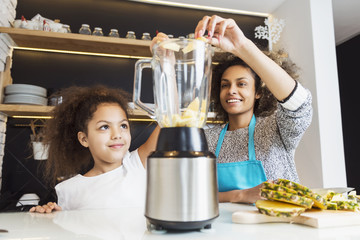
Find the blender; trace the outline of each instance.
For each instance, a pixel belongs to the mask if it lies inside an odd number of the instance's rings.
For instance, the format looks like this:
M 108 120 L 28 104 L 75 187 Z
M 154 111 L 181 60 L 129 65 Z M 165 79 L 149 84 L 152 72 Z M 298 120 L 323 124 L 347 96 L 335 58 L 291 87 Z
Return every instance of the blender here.
M 216 156 L 209 151 L 203 128 L 206 122 L 210 95 L 211 75 L 211 65 L 213 50 L 210 45 L 201 40 L 180 38 L 163 41 L 154 46 L 152 59 L 142 59 L 137 61 L 135 67 L 135 76 L 133 98 L 135 105 L 147 112 L 150 117 L 155 118 L 161 128 L 157 143 L 156 150 L 148 156 L 146 165 L 147 171 L 147 182 L 145 216 L 147 220 L 148 229 L 163 230 L 181 230 L 210 229 L 212 222 L 219 216 L 218 201 L 218 192 L 216 166 Z M 152 68 L 153 82 L 154 109 L 140 101 L 142 73 L 144 68 Z

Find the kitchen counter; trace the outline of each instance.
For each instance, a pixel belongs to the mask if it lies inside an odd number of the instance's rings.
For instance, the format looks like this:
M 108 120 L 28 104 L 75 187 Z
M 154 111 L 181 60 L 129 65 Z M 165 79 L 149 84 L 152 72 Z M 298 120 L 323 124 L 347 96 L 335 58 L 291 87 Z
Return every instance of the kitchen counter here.
M 310 240 L 342 239 L 351 240 L 360 239 L 360 226 L 354 226 L 318 229 L 298 224 L 280 223 L 252 224 L 238 224 L 232 223 L 231 216 L 234 211 L 256 209 L 254 205 L 223 203 L 220 206 L 220 215 L 213 224 L 212 229 L 204 231 L 171 232 L 161 233 L 155 233 L 147 231 L 145 218 L 142 209 L 127 208 L 94 210 L 85 210 L 63 211 L 46 214 L 24 212 L 4 213 L 0 213 L 0 229 L 8 230 L 8 232 L 0 232 L 0 240 L 10 239 L 35 240 L 48 239 L 129 239 L 135 240 L 158 239 L 204 239 L 208 240 L 215 239 L 258 239 L 265 240 L 274 239 L 279 240 L 284 239 L 312 239 Z

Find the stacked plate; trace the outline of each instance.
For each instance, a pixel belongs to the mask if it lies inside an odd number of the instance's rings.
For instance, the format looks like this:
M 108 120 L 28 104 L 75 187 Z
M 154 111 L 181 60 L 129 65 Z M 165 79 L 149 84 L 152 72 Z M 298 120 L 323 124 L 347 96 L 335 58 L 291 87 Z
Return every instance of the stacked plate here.
M 38 105 L 47 105 L 48 100 L 47 99 L 47 91 L 45 88 L 38 86 L 26 84 L 10 84 L 12 85 L 7 85 L 5 88 L 5 94 L 4 103 L 9 104 L 17 104 Z

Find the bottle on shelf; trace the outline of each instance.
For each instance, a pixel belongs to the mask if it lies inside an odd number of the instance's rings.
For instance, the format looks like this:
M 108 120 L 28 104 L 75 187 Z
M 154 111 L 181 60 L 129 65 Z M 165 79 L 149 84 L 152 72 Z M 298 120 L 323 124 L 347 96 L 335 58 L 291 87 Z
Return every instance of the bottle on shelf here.
M 91 35 L 91 30 L 89 25 L 87 24 L 82 24 L 81 28 L 79 29 L 79 33 L 82 34 L 87 35 Z
M 69 25 L 65 24 L 62 25 L 62 29 L 63 29 L 65 33 L 71 33 L 71 30 Z
M 150 34 L 145 32 L 145 34 L 144 32 L 141 39 L 144 40 L 150 40 L 151 42 L 151 38 Z
M 117 29 L 111 29 L 109 35 L 107 36 L 112 37 L 114 37 L 119 38 L 120 37 Z
M 136 39 L 136 36 L 134 31 L 128 31 L 126 37 L 128 39 Z
M 97 36 L 103 36 L 103 33 L 102 28 L 98 27 L 95 27 L 93 32 L 92 35 Z

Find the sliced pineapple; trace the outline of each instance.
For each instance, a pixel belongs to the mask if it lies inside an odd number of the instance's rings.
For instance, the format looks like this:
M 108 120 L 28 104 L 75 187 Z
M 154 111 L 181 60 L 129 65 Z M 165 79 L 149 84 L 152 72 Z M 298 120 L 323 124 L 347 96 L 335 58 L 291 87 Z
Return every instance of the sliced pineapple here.
M 194 44 L 193 42 L 190 42 L 186 47 L 182 49 L 183 53 L 186 54 L 194 50 L 195 49 Z
M 200 40 L 205 42 L 206 44 L 208 41 L 208 39 L 203 36 L 196 38 L 196 40 Z
M 193 42 L 189 42 L 189 43 L 186 47 L 182 49 L 183 53 L 186 54 L 194 50 L 195 48 L 195 46 Z M 200 38 L 196 38 L 196 40 L 200 40 L 206 43 L 209 41 L 204 37 L 198 37 Z
M 182 114 L 175 114 L 171 115 L 171 118 L 165 115 L 161 122 L 162 127 L 196 127 L 201 128 L 205 122 L 206 120 L 206 110 L 207 102 L 203 99 L 201 103 L 201 108 L 200 105 L 200 101 L 198 97 L 196 97 L 188 106 Z M 198 113 L 199 109 L 199 106 L 200 108 L 200 113 Z
M 310 198 L 314 201 L 314 207 L 316 207 L 322 209 L 327 209 L 327 200 L 320 195 L 316 193 L 312 192 L 309 192 L 306 196 Z
M 350 193 L 349 191 L 348 198 L 350 200 L 352 200 L 359 203 L 360 201 L 360 195 L 356 195 L 356 191 L 351 191 Z
M 333 205 L 336 204 L 337 208 L 337 210 L 359 211 L 360 211 L 360 207 L 355 198 L 353 198 L 354 194 L 350 194 L 346 196 L 347 195 L 341 194 L 334 194 L 329 203 Z
M 297 192 L 302 194 L 303 195 L 307 195 L 307 193 L 311 192 L 311 190 L 303 185 L 296 183 L 286 179 L 278 179 L 274 181 L 274 183 L 279 185 L 282 186 L 292 189 L 296 190 Z
M 292 189 L 296 191 L 301 195 L 308 198 L 312 199 L 314 202 L 314 207 L 316 207 L 322 209 L 326 209 L 327 207 L 327 200 L 320 195 L 312 191 L 307 187 L 303 185 L 296 183 L 286 179 L 278 179 L 274 181 L 276 182 L 275 183 L 281 186 L 286 187 Z
M 269 181 L 267 182 L 262 183 L 264 184 L 264 188 L 267 189 L 273 190 L 275 191 L 291 193 L 293 194 L 297 194 L 297 191 L 294 190 L 283 186 L 281 186 L 272 182 Z
M 351 200 L 347 200 L 349 201 L 331 201 L 331 203 L 335 203 L 337 206 L 337 210 L 343 210 L 356 211 L 360 211 L 360 208 L 358 203 Z
M 306 208 L 310 209 L 314 203 L 314 201 L 312 199 L 296 194 L 289 193 L 276 191 L 262 188 L 261 191 L 261 196 L 270 200 L 285 202 L 290 203 L 297 205 L 302 206 Z
M 287 203 L 275 201 L 265 200 L 257 200 L 255 204 L 256 206 L 259 210 L 259 212 L 270 216 L 277 217 L 294 217 L 299 215 L 304 212 L 306 208 L 299 206 Z
M 337 210 L 337 203 L 333 202 L 328 202 L 327 205 L 327 210 Z
M 335 192 L 330 190 L 329 190 L 324 197 L 327 201 L 330 201 L 333 197 L 335 194 Z
M 181 48 L 180 45 L 174 42 L 170 42 L 168 43 L 167 43 L 161 46 L 163 47 L 163 48 L 177 52 L 179 52 L 180 48 Z

